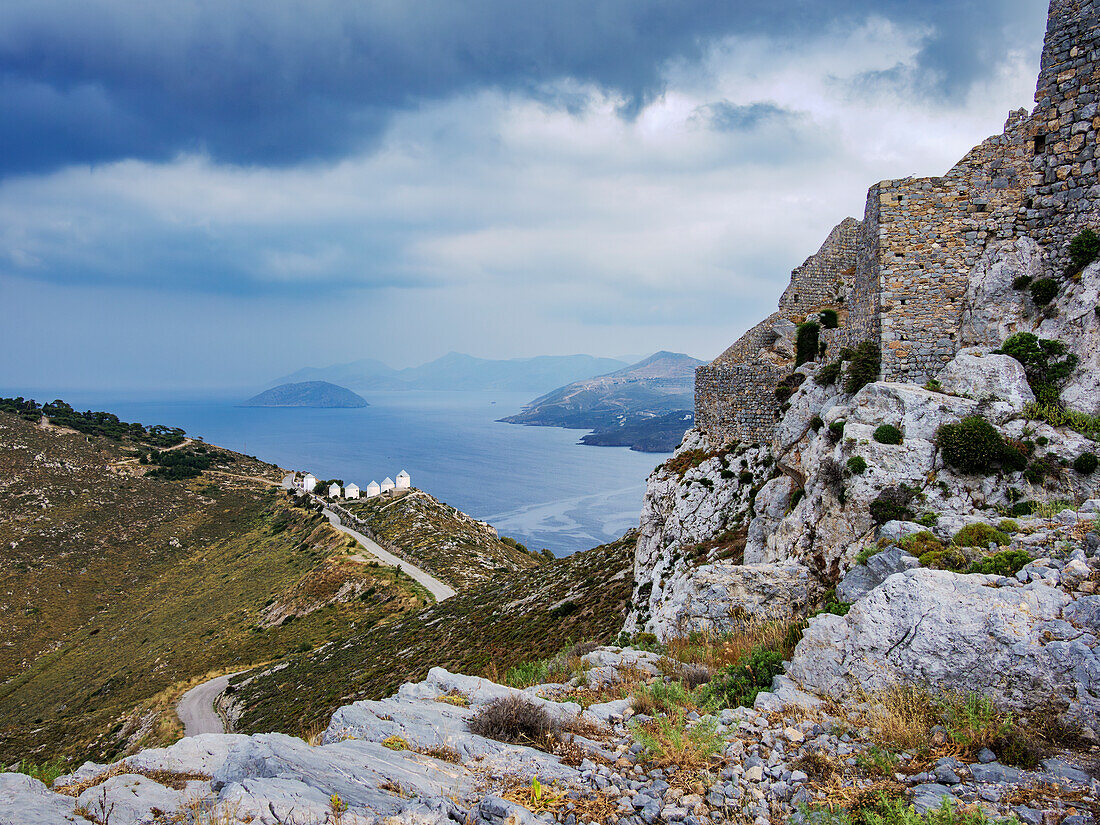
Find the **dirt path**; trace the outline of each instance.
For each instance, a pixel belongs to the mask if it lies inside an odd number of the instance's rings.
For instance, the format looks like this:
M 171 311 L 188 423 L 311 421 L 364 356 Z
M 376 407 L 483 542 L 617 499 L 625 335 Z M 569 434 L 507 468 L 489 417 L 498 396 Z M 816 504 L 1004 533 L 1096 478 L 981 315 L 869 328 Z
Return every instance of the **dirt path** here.
M 427 589 L 438 602 L 449 598 L 455 595 L 456 591 L 431 575 L 419 568 L 385 550 L 372 540 L 363 534 L 342 524 L 339 515 L 325 507 L 323 512 L 333 527 L 353 537 L 370 554 L 382 562 L 391 566 L 398 566 L 408 575 Z

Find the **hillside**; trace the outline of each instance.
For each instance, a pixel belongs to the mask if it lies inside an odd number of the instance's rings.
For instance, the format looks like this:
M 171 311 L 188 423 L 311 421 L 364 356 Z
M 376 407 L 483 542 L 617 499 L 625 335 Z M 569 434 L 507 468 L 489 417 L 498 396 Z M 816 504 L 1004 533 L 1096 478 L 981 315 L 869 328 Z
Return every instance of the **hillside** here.
M 535 399 L 518 414 L 502 419 L 506 423 L 594 430 L 593 436 L 582 439 L 583 443 L 600 446 L 628 446 L 638 451 L 669 452 L 679 445 L 687 426 L 679 425 L 693 410 L 694 371 L 702 362 L 683 354 L 659 352 L 641 361 L 611 373 L 571 383 Z
M 279 381 L 325 380 L 361 390 L 413 390 L 542 392 L 559 385 L 601 374 L 625 366 L 621 361 L 584 355 L 554 356 L 508 359 L 484 359 L 453 352 L 422 365 L 396 370 L 374 359 L 368 359 L 321 368 L 311 367 L 299 370 Z
M 354 627 L 369 627 L 430 601 L 418 586 L 389 569 L 350 561 L 349 540 L 329 527 L 319 514 L 292 506 L 275 485 L 284 471 L 254 459 L 197 442 L 183 441 L 173 450 L 157 453 L 142 438 L 79 434 L 69 427 L 41 426 L 39 413 L 0 413 L 0 601 L 0 763 L 67 756 L 104 758 L 179 736 L 171 702 L 188 684 L 210 672 L 237 669 L 322 643 Z M 114 431 L 136 432 L 133 425 L 112 424 Z M 282 624 L 272 625 L 269 618 L 281 608 Z
M 635 541 L 632 533 L 619 541 L 535 567 L 496 576 L 491 582 L 389 624 L 351 635 L 346 641 L 282 660 L 278 669 L 260 669 L 231 679 L 233 702 L 243 710 L 235 729 L 246 732 L 279 730 L 299 735 L 324 726 L 333 710 L 353 700 L 386 696 L 404 682 L 421 679 L 431 667 L 440 666 L 461 673 L 501 673 L 519 662 L 551 655 L 570 642 L 614 639 L 622 624 L 631 587 L 630 569 Z
M 324 381 L 308 381 L 304 382 L 282 384 L 253 396 L 241 405 L 247 407 L 300 407 L 323 408 L 360 408 L 369 406 L 368 402 L 357 394 L 341 386 Z
M 536 552 L 531 553 L 511 540 L 501 540 L 493 528 L 439 501 L 425 492 L 413 489 L 388 495 L 343 502 L 342 507 L 356 519 L 355 526 L 383 546 L 460 591 L 488 582 L 501 575 L 544 564 L 548 558 Z

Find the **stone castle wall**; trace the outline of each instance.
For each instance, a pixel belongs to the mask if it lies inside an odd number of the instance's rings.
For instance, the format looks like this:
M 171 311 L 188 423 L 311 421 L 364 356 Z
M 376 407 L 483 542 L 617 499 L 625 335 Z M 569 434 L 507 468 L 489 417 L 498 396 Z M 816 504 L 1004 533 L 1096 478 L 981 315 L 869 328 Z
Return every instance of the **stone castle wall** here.
M 826 336 L 829 359 L 836 348 L 871 340 L 882 347 L 882 379 L 924 383 L 957 353 L 961 305 L 970 272 L 989 244 L 1027 234 L 1044 246 L 1049 274 L 1057 278 L 1065 268 L 1069 240 L 1087 225 L 1100 230 L 1100 161 L 1094 155 L 1100 122 L 1100 0 L 1052 0 L 1034 111 L 1011 112 L 1003 132 L 974 148 L 944 176 L 884 181 L 870 188 L 862 222 L 849 218 L 835 228 L 819 252 L 793 271 L 791 283 L 780 299 L 778 310 L 696 375 L 696 423 L 715 439 L 768 440 L 778 405 L 773 396 L 776 384 L 794 364 L 762 350 L 775 338 L 775 323 L 783 319 L 794 321 L 828 306 L 839 309 L 841 329 Z M 771 405 L 771 425 L 766 424 L 761 405 Z
M 1050 276 L 1059 276 L 1067 263 L 1066 249 L 1071 238 L 1087 226 L 1096 227 L 1100 203 L 1096 143 L 1100 120 L 1097 109 L 1100 100 L 1100 5 L 1092 0 L 1052 0 L 1030 133 L 1036 182 L 1029 192 L 1031 203 L 1025 218 L 1027 233 L 1046 247 Z

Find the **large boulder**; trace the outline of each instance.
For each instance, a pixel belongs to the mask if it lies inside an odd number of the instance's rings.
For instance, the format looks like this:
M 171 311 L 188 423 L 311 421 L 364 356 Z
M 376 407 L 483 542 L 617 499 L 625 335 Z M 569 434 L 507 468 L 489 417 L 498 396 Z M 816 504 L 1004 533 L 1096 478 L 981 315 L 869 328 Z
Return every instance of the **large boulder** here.
M 892 575 L 919 566 L 919 560 L 909 553 L 897 547 L 891 547 L 870 557 L 865 565 L 855 565 L 836 587 L 836 594 L 839 601 L 853 603 L 862 598 Z
M 700 630 L 731 631 L 759 621 L 784 620 L 805 616 L 818 596 L 818 584 L 806 566 L 799 564 L 778 565 L 774 564 L 735 565 L 718 563 L 695 568 L 669 596 L 665 612 L 676 633 L 684 634 Z
M 77 801 L 72 797 L 53 793 L 40 781 L 21 773 L 0 773 L 0 825 L 58 825 L 62 823 L 86 821 L 73 812 Z
M 917 568 L 893 575 L 853 606 L 846 616 L 822 615 L 811 622 L 794 654 L 787 674 L 805 690 L 839 699 L 900 684 L 917 684 L 936 690 L 987 695 L 1011 710 L 1026 711 L 1051 700 L 1095 737 L 1100 715 L 1100 659 L 1095 631 L 1073 624 L 1066 613 L 1073 600 L 1062 590 L 1039 583 L 997 587 L 995 578 Z
M 1035 396 L 1029 385 L 1022 365 L 1014 358 L 1008 355 L 992 353 L 987 347 L 972 347 L 961 351 L 946 365 L 937 378 L 945 392 L 952 393 L 977 400 L 992 399 L 1006 404 L 1014 411 L 1020 411 L 1027 404 L 1035 401 Z
M 1085 269 L 1077 280 L 1066 279 L 1060 282 L 1063 291 L 1056 300 L 1057 312 L 1043 319 L 1036 333 L 1042 338 L 1061 340 L 1078 359 L 1078 365 L 1061 391 L 1062 400 L 1071 408 L 1095 415 L 1100 413 L 1100 318 L 1095 310 L 1100 304 L 1100 263 L 1094 263 Z
M 980 345 L 996 348 L 1011 334 L 1021 331 L 1031 331 L 1032 324 L 1026 315 L 1025 292 L 1013 288 L 1013 282 L 1020 277 L 1041 278 L 1043 273 L 1042 253 L 1038 244 L 1030 238 L 1022 237 L 990 246 L 969 275 L 961 316 L 959 339 L 964 346 Z

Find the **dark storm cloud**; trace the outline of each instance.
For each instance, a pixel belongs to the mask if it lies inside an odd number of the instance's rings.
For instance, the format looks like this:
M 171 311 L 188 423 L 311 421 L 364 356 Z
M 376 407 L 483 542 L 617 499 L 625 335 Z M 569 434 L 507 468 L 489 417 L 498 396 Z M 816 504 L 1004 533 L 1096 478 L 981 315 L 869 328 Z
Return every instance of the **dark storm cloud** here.
M 60 166 L 130 157 L 159 160 L 182 151 L 203 151 L 220 161 L 279 166 L 344 156 L 368 148 L 392 113 L 467 91 L 488 87 L 532 92 L 540 85 L 567 77 L 621 94 L 625 118 L 662 91 L 662 70 L 669 60 L 695 61 L 711 43 L 733 34 L 799 39 L 876 14 L 901 23 L 926 25 L 930 32 L 917 62 L 918 84 L 930 94 L 955 97 L 993 71 L 1006 52 L 1032 31 L 1043 12 L 1041 0 L 842 0 L 833 3 L 816 0 L 560 0 L 535 4 L 506 0 L 283 0 L 155 0 L 88 0 L 78 4 L 56 0 L 6 0 L 0 14 L 0 174 L 46 171 Z

